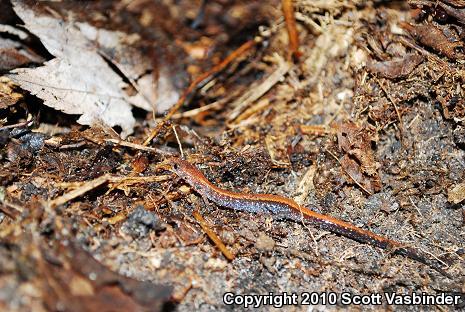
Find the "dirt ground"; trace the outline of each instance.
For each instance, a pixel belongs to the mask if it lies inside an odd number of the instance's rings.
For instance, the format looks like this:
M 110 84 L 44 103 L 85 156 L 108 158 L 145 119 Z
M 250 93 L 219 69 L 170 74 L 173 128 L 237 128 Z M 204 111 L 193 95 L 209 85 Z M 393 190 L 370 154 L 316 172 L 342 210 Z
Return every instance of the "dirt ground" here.
M 207 1 L 200 29 L 188 33 L 164 26 L 166 45 L 183 46 L 187 56 L 175 63 L 191 81 L 251 39 L 254 45 L 198 86 L 169 118 L 133 108 L 136 123 L 132 134 L 121 142 L 116 129 L 104 125 L 82 126 L 76 122 L 77 117 L 51 108 L 7 79 L 10 68 L 2 71 L 0 113 L 0 309 L 6 311 L 123 311 L 127 310 L 204 311 L 246 310 L 243 305 L 229 306 L 222 301 L 225 293 L 245 294 L 296 293 L 302 299 L 306 293 L 365 294 L 456 294 L 465 300 L 465 144 L 464 58 L 465 4 L 461 1 L 319 1 L 293 0 L 299 40 L 299 54 L 290 57 L 289 36 L 279 1 L 217 1 Z M 167 159 L 181 150 L 189 161 L 197 166 L 216 186 L 237 192 L 276 194 L 295 199 L 301 205 L 348 222 L 414 248 L 443 266 L 445 274 L 409 258 L 320 229 L 311 224 L 276 219 L 265 213 L 252 214 L 223 208 L 206 201 L 171 171 Z M 321 298 L 314 306 L 292 305 L 283 307 L 287 311 L 376 311 L 459 311 L 464 306 L 442 305 L 368 305 L 324 305 Z M 160 1 L 176 22 L 187 26 L 186 17 L 194 18 L 201 1 Z M 214 51 L 202 59 L 193 60 L 194 50 L 208 39 Z M 216 235 L 233 257 L 230 261 L 211 237 Z M 142 144 L 157 125 L 162 125 L 149 145 Z M 281 310 L 272 306 L 261 306 L 258 311 Z M 45 60 L 54 58 L 38 48 Z

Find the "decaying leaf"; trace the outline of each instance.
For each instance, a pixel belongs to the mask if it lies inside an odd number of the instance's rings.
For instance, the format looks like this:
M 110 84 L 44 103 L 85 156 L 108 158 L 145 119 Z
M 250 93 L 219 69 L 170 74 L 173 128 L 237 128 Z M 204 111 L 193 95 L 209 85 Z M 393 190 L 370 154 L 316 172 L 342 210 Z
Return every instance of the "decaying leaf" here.
M 158 81 L 154 84 L 153 75 L 146 73 L 146 67 L 139 65 L 147 61 L 133 49 L 119 50 L 115 47 L 124 46 L 128 41 L 137 40 L 137 35 L 130 36 L 124 33 L 99 29 L 85 23 L 67 22 L 42 12 L 19 1 L 13 1 L 15 11 L 25 23 L 25 27 L 39 38 L 48 51 L 56 58 L 44 63 L 42 67 L 16 69 L 8 76 L 23 88 L 42 99 L 46 105 L 70 114 L 80 115 L 79 123 L 89 125 L 100 122 L 108 126 L 121 126 L 123 137 L 131 133 L 135 122 L 131 110 L 133 105 L 151 111 L 153 102 L 159 112 L 165 110 L 178 99 L 178 94 L 163 70 L 158 75 Z M 124 81 L 109 65 L 110 61 L 127 76 L 131 84 Z M 132 87 L 139 91 L 132 94 L 125 91 Z
M 26 47 L 20 42 L 7 38 L 0 37 L 0 72 L 4 73 L 10 70 L 21 66 L 25 66 L 32 63 L 42 63 L 44 59 L 31 50 Z M 17 33 L 14 33 L 15 30 L 11 25 L 8 29 L 7 25 L 0 25 L 0 32 L 9 35 L 17 35 Z
M 426 7 L 433 11 L 435 15 L 441 18 L 445 18 L 444 15 L 448 15 L 456 19 L 458 23 L 465 24 L 465 10 L 464 12 L 465 1 L 461 0 L 445 0 L 441 1 L 421 0 L 409 0 L 409 5 L 416 7 L 420 7 L 424 9 Z
M 399 25 L 411 34 L 417 41 L 426 46 L 438 52 L 452 60 L 463 59 L 464 56 L 463 51 L 463 44 L 459 41 L 451 41 L 446 37 L 442 31 L 433 25 L 429 24 L 423 25 L 413 25 L 404 22 Z
M 465 1 L 463 0 L 444 0 L 443 2 L 447 3 L 453 6 L 460 7 L 460 8 L 465 7 Z
M 423 60 L 423 56 L 414 54 L 410 54 L 403 57 L 404 58 L 389 60 L 391 61 L 376 62 L 368 63 L 367 68 L 370 72 L 375 73 L 382 77 L 390 79 L 394 79 L 404 77 L 409 75 Z
M 156 311 L 161 310 L 162 305 L 169 299 L 172 289 L 168 286 L 157 285 L 150 282 L 143 282 L 123 276 L 111 271 L 104 266 L 83 250 L 75 245 L 71 245 L 69 248 L 65 248 L 63 253 L 64 257 L 62 266 L 53 266 L 48 263 L 48 269 L 43 272 L 47 275 L 50 274 L 47 279 L 55 282 L 48 284 L 55 291 L 56 299 L 67 306 L 66 310 L 83 311 L 83 310 L 102 311 L 108 310 L 110 305 L 112 311 L 125 311 L 130 310 L 149 311 Z M 61 286 L 60 290 L 54 287 Z
M 82 35 L 96 46 L 98 46 L 98 53 L 102 55 L 107 61 L 111 61 L 130 81 L 135 88 L 137 92 L 129 97 L 130 103 L 148 111 L 154 110 L 158 113 L 162 113 L 171 107 L 179 99 L 179 92 L 170 77 L 174 76 L 183 80 L 182 73 L 172 73 L 168 68 L 171 66 L 162 64 L 164 62 L 157 62 L 157 69 L 153 68 L 152 60 L 146 55 L 142 54 L 140 50 L 132 47 L 133 42 L 137 42 L 141 39 L 138 34 L 129 35 L 123 32 L 100 29 L 86 23 L 76 23 Z M 150 71 L 157 70 L 156 75 Z M 157 80 L 154 80 L 155 75 Z
M 362 187 L 370 193 L 378 192 L 381 188 L 381 182 L 378 171 L 379 165 L 376 161 L 371 147 L 371 143 L 373 135 L 366 129 L 359 126 L 352 122 L 345 122 L 339 124 L 337 127 L 338 144 L 345 154 L 341 162 L 344 170 L 350 177 L 349 182 L 354 182 Z

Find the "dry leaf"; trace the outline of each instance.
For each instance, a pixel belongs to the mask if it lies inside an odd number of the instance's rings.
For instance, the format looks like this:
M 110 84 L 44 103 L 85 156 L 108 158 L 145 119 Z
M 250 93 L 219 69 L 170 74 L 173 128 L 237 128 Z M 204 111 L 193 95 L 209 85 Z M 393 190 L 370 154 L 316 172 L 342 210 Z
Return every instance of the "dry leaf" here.
M 424 60 L 424 56 L 413 54 L 408 54 L 401 58 L 397 58 L 389 61 L 375 62 L 368 62 L 367 69 L 371 72 L 377 74 L 382 77 L 390 79 L 402 78 L 407 76 Z
M 376 161 L 375 156 L 371 148 L 371 143 L 374 138 L 374 134 L 369 131 L 366 127 L 361 127 L 354 123 L 349 121 L 337 124 L 337 131 L 338 145 L 345 154 L 341 163 L 346 173 L 350 175 L 352 179 L 355 179 L 358 184 L 361 185 L 370 193 L 378 192 L 382 186 L 378 171 L 380 164 Z
M 161 66 L 157 83 L 153 81 L 153 75 L 147 71 L 148 62 L 138 53 L 125 45 L 138 40 L 137 35 L 130 35 L 120 32 L 98 29 L 88 24 L 68 22 L 61 18 L 45 14 L 21 1 L 13 1 L 15 11 L 24 22 L 27 29 L 39 38 L 49 53 L 56 57 L 40 67 L 16 69 L 8 77 L 25 89 L 44 100 L 44 104 L 69 114 L 80 115 L 78 122 L 87 126 L 100 122 L 110 127 L 121 126 L 123 138 L 132 132 L 135 121 L 131 111 L 133 105 L 152 111 L 151 103 L 155 103 L 158 112 L 165 110 L 178 100 L 178 93 Z M 127 83 L 109 66 L 110 61 L 131 81 L 132 85 Z M 132 96 L 125 91 L 133 86 L 139 91 Z
M 22 66 L 25 66 L 32 63 L 41 63 L 45 61 L 42 57 L 38 55 L 33 51 L 29 49 L 21 42 L 12 40 L 12 39 L 0 37 L 0 72 L 5 73 L 12 69 Z M 12 27 L 7 28 L 8 25 L 0 25 L 0 33 L 4 32 L 8 35 L 18 35 L 14 32 L 13 34 L 14 28 Z

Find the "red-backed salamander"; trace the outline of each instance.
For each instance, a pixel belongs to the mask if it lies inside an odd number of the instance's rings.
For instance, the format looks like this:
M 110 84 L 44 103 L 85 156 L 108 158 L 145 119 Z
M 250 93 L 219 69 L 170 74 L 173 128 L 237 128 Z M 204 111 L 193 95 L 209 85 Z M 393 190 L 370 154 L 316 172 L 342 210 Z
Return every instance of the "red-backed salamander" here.
M 366 243 L 385 249 L 389 249 L 396 253 L 403 255 L 428 265 L 445 276 L 450 277 L 440 266 L 437 261 L 429 259 L 421 255 L 415 250 L 400 243 L 367 230 L 362 229 L 352 224 L 333 217 L 315 212 L 305 207 L 301 206 L 291 199 L 276 195 L 268 194 L 258 194 L 238 193 L 222 189 L 214 185 L 204 176 L 200 170 L 190 163 L 177 157 L 172 157 L 169 161 L 175 173 L 192 187 L 198 193 L 220 206 L 236 210 L 257 213 L 263 212 L 268 213 L 281 219 L 287 219 L 299 222 L 303 218 L 320 227 L 331 232 L 342 235 L 359 242 Z

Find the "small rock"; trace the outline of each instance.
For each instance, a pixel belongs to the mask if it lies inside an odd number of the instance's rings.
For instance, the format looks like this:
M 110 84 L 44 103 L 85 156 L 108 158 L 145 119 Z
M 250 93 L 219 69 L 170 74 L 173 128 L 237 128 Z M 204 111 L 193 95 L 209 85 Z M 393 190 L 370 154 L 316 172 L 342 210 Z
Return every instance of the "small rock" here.
M 454 130 L 453 135 L 454 143 L 459 147 L 463 149 L 465 149 L 465 127 L 463 126 L 459 126 Z
M 259 250 L 266 251 L 270 251 L 274 249 L 275 245 L 275 241 L 270 237 L 265 234 L 266 233 L 261 232 L 260 233 L 255 244 L 255 247 Z
M 21 200 L 26 201 L 30 199 L 33 195 L 39 196 L 45 198 L 47 198 L 47 193 L 48 195 L 47 189 L 36 186 L 34 183 L 28 182 L 22 186 Z
M 223 242 L 228 245 L 232 245 L 234 244 L 236 240 L 234 234 L 230 231 L 224 230 L 223 232 L 222 230 L 221 237 Z
M 465 183 L 460 183 L 448 189 L 448 201 L 454 204 L 457 204 L 465 200 Z
M 139 238 L 147 236 L 151 230 L 158 231 L 162 230 L 166 228 L 165 224 L 153 213 L 145 210 L 142 206 L 137 206 L 135 210 L 131 213 L 123 224 L 121 230 L 125 233 L 135 238 Z
M 254 241 L 256 236 L 254 232 L 253 232 L 247 228 L 242 228 L 239 233 L 241 237 L 245 238 L 245 239 L 250 241 Z
M 21 146 L 24 149 L 26 149 L 33 153 L 37 153 L 39 151 L 43 148 L 45 139 L 45 135 L 41 133 L 36 133 L 30 132 L 32 133 L 27 133 L 23 135 L 18 140 L 22 143 Z
M 226 261 L 219 258 L 209 258 L 207 262 L 205 263 L 204 267 L 211 270 L 222 270 L 227 266 L 227 262 Z
M 264 266 L 270 273 L 275 273 L 276 271 L 275 267 L 274 269 L 274 265 L 276 262 L 276 258 L 274 257 L 262 257 L 261 256 L 260 261 Z

